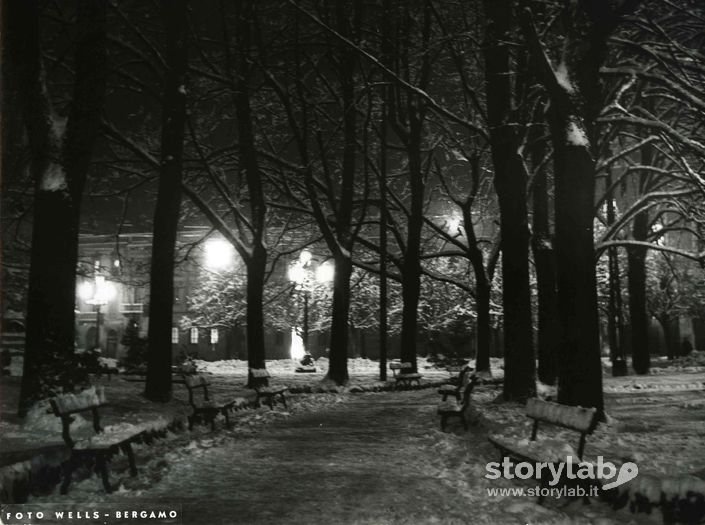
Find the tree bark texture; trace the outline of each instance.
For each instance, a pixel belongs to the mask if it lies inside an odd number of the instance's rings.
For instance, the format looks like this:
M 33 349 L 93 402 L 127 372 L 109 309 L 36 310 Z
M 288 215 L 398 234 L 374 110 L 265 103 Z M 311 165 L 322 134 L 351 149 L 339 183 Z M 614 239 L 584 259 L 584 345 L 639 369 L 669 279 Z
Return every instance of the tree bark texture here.
M 251 241 L 251 251 L 246 257 L 248 274 L 247 279 L 247 327 L 248 363 L 250 368 L 265 368 L 266 353 L 265 348 L 263 300 L 267 259 L 268 254 L 265 245 L 266 226 L 265 222 L 266 206 L 263 183 L 257 156 L 250 99 L 251 63 L 249 52 L 251 44 L 251 30 L 250 25 L 254 19 L 255 2 L 237 2 L 237 32 L 236 39 L 239 50 L 238 73 L 236 82 L 237 88 L 234 99 L 238 122 L 239 160 L 247 185 L 250 205 Z
M 42 70 L 39 21 L 39 2 L 8 2 L 3 5 L 6 53 L 10 68 L 16 75 L 16 86 L 22 118 L 26 129 L 30 154 L 30 172 L 35 182 L 35 196 L 28 298 L 24 368 L 19 401 L 19 413 L 22 417 L 34 401 L 48 395 L 73 388 L 87 380 L 86 371 L 78 367 L 74 349 L 76 269 L 78 258 L 78 229 L 81 199 L 96 138 L 104 98 L 107 72 L 106 61 L 106 2 L 85 0 L 78 3 L 76 13 L 75 72 L 71 102 L 65 132 L 61 136 L 54 128 L 52 110 Z
M 175 250 L 181 200 L 181 190 L 184 132 L 186 112 L 187 32 L 187 0 L 163 0 L 162 6 L 166 36 L 166 58 L 167 68 L 163 97 L 161 169 L 154 217 L 149 309 L 149 345 L 145 391 L 145 396 L 152 401 L 165 402 L 171 400 L 172 388 L 171 374 L 172 356 L 171 330 L 173 322 Z
M 505 347 L 505 365 L 504 398 L 508 400 L 524 400 L 535 395 L 535 362 L 532 339 L 531 310 L 529 271 L 529 235 L 527 205 L 526 175 L 519 155 L 515 125 L 512 121 L 513 95 L 510 48 L 511 32 L 515 29 L 512 2 L 508 0 L 485 0 L 484 5 L 487 18 L 486 40 L 484 48 L 485 68 L 485 84 L 495 185 L 500 209 Z
M 558 319 L 555 254 L 553 248 L 553 241 L 550 229 L 548 179 L 546 169 L 541 169 L 535 176 L 533 190 L 533 227 L 532 248 L 534 259 L 537 285 L 538 305 L 538 379 L 545 384 L 555 385 L 557 377 L 557 359 L 559 348 L 559 333 L 560 327 Z M 533 155 L 535 167 L 539 161 L 539 155 Z
M 629 246 L 627 250 L 628 272 L 627 279 L 628 283 L 631 338 L 632 367 L 637 374 L 648 374 L 650 367 L 650 351 L 648 343 L 649 323 L 646 301 L 646 262 L 647 248 L 640 246 Z M 646 241 L 649 230 L 649 216 L 646 209 L 635 216 L 632 229 L 633 240 Z

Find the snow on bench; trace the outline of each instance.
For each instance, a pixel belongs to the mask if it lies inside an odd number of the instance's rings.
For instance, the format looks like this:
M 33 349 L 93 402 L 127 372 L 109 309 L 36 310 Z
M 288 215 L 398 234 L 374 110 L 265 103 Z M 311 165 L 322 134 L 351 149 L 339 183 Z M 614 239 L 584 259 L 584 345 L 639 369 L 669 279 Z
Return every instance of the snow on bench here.
M 286 399 L 284 394 L 288 389 L 287 387 L 277 386 L 269 386 L 268 382 L 271 376 L 267 369 L 260 369 L 250 368 L 249 372 L 252 379 L 251 384 L 256 393 L 256 405 L 261 407 L 261 399 L 264 399 L 264 402 L 273 410 L 277 395 L 286 409 L 287 408 Z
M 460 401 L 465 388 L 470 382 L 473 375 L 474 368 L 466 365 L 458 371 L 458 375 L 451 378 L 451 383 L 444 384 L 440 386 L 438 392 L 442 397 L 442 401 L 446 401 L 447 397 L 452 396 L 457 400 Z
M 411 387 L 411 383 L 415 381 L 417 385 L 420 385 L 420 380 L 423 376 L 419 373 L 407 372 L 413 369 L 413 364 L 409 362 L 390 362 L 389 367 L 397 384 L 405 384 Z
M 618 509 L 628 505 L 632 513 L 641 512 L 650 514 L 655 509 L 660 507 L 665 523 L 702 523 L 705 518 L 705 480 L 691 475 L 668 476 L 640 471 L 637 477 L 630 482 L 614 488 L 603 494 L 604 499 L 610 502 L 613 508 Z
M 528 440 L 518 440 L 500 435 L 489 436 L 489 441 L 502 452 L 502 457 L 513 457 L 520 460 L 539 461 L 556 461 L 559 457 L 561 462 L 566 461 L 567 456 L 582 458 L 587 434 L 591 434 L 597 424 L 596 409 L 570 406 L 546 401 L 536 398 L 532 398 L 526 404 L 526 415 L 533 420 L 531 435 Z M 561 439 L 548 439 L 536 440 L 540 422 L 578 432 L 580 436 L 577 451 L 570 447 L 566 448 L 567 444 Z
M 445 431 L 447 420 L 451 417 L 459 417 L 466 431 L 468 427 L 464 412 L 470 404 L 470 395 L 477 381 L 476 376 L 468 374 L 469 378 L 469 382 L 465 385 L 460 385 L 462 388 L 462 400 L 456 398 L 448 400 L 445 399 L 438 405 L 437 412 L 441 417 L 441 430 Z
M 195 423 L 201 421 L 205 424 L 210 424 L 211 430 L 215 430 L 215 419 L 218 414 L 222 414 L 224 416 L 226 427 L 230 428 L 229 412 L 246 406 L 246 402 L 243 398 L 234 397 L 225 399 L 211 396 L 208 389 L 210 383 L 205 376 L 197 375 L 184 375 L 183 379 L 189 395 L 189 403 L 193 410 L 192 414 L 188 416 L 189 430 L 192 430 Z M 200 397 L 195 393 L 200 392 Z
M 127 423 L 101 428 L 99 411 L 106 403 L 104 389 L 92 387 L 78 394 L 62 394 L 50 399 L 50 403 L 53 413 L 62 420 L 62 436 L 66 444 L 71 450 L 71 455 L 67 463 L 63 482 L 61 486 L 61 493 L 66 494 L 72 478 L 72 474 L 76 467 L 83 463 L 94 463 L 95 472 L 100 475 L 106 492 L 112 492 L 112 488 L 109 482 L 108 469 L 107 465 L 112 456 L 120 450 L 128 457 L 131 476 L 137 476 L 137 471 L 134 456 L 131 446 L 132 442 L 140 440 L 144 432 L 143 428 Z M 91 411 L 95 435 L 87 438 L 74 440 L 71 435 L 71 424 L 75 418 L 71 415 Z

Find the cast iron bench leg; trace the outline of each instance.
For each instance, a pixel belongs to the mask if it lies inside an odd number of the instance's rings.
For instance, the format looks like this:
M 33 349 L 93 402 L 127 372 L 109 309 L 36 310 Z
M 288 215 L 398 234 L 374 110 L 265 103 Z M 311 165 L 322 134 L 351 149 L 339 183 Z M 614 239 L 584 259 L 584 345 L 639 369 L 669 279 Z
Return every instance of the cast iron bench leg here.
M 138 472 L 136 466 L 134 454 L 131 445 L 132 444 L 128 442 L 121 444 L 121 448 L 128 458 L 130 475 L 133 477 L 137 476 Z
M 105 490 L 108 494 L 112 493 L 112 488 L 110 484 L 107 466 L 107 463 L 105 455 L 101 453 L 97 453 L 95 458 L 96 464 L 95 468 L 96 472 L 101 476 L 102 482 Z
M 60 493 L 63 495 L 67 494 L 69 486 L 72 480 L 72 475 L 75 468 L 76 463 L 76 459 L 73 454 L 72 454 L 63 467 L 65 468 L 63 474 L 64 478 L 60 488 Z

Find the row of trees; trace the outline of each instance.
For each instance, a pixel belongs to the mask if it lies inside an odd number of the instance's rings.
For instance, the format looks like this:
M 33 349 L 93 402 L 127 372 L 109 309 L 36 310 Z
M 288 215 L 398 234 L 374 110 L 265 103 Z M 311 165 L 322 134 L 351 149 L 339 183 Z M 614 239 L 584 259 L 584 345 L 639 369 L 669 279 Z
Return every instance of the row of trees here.
M 539 379 L 559 384 L 559 402 L 602 408 L 597 261 L 602 254 L 609 258 L 609 323 L 621 314 L 620 252 L 627 254 L 628 300 L 635 370 L 648 372 L 646 253 L 655 250 L 701 262 L 704 254 L 666 241 L 679 231 L 701 239 L 704 226 L 701 129 L 703 117 L 702 5 L 673 6 L 669 0 L 620 1 L 488 0 L 459 4 L 437 0 L 316 3 L 305 1 L 163 3 L 161 14 L 138 2 L 114 4 L 76 0 L 75 11 L 63 12 L 31 2 L 6 8 L 8 69 L 5 81 L 26 104 L 4 134 L 28 151 L 35 186 L 28 335 L 21 410 L 42 393 L 40 366 L 51 365 L 40 349 L 52 344 L 56 355 L 71 360 L 77 236 L 80 213 L 72 212 L 72 228 L 42 225 L 43 196 L 54 197 L 53 217 L 70 201 L 73 210 L 80 204 L 91 158 L 103 195 L 128 200 L 156 181 L 146 396 L 156 401 L 170 398 L 174 244 L 179 220 L 200 216 L 233 245 L 246 270 L 245 297 L 249 367 L 265 367 L 264 308 L 268 280 L 278 266 L 306 246 L 318 246 L 334 263 L 329 380 L 345 384 L 351 301 L 356 272 L 367 272 L 378 280 L 382 350 L 386 349 L 389 279 L 400 289 L 400 358 L 416 365 L 420 299 L 424 282 L 431 280 L 455 286 L 472 298 L 477 334 L 477 368 L 488 371 L 493 286 L 501 292 L 505 363 L 504 398 L 517 401 L 534 395 L 537 355 Z M 38 140 L 47 133 L 31 115 L 43 108 L 39 123 L 55 133 L 58 126 L 51 104 L 70 116 L 62 137 L 66 166 Z M 45 42 L 58 73 L 43 76 L 39 42 Z M 64 68 L 66 41 L 56 35 L 68 30 L 76 59 Z M 47 252 L 59 249 L 66 252 L 65 264 L 48 268 Z M 115 33 L 106 35 L 105 23 L 85 24 L 82 16 L 107 16 Z M 71 167 L 79 156 L 83 183 L 74 188 Z M 533 350 L 533 310 L 538 318 L 538 353 Z M 67 149 L 76 125 L 81 122 L 78 145 Z M 49 20 L 49 37 L 36 30 L 39 20 Z M 532 308 L 532 277 L 536 280 L 538 308 Z M 71 386 L 57 376 L 45 388 Z M 39 275 L 51 270 L 51 283 Z M 25 159 L 14 159 L 17 172 Z

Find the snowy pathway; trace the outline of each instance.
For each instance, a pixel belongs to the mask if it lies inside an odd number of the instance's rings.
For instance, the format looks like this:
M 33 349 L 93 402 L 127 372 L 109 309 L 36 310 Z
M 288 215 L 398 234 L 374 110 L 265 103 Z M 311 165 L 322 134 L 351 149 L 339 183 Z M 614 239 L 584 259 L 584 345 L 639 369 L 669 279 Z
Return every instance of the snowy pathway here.
M 293 417 L 267 426 L 251 438 L 237 438 L 204 452 L 190 461 L 174 465 L 165 478 L 144 495 L 155 497 L 189 493 L 189 499 L 183 500 L 185 523 L 383 523 L 466 522 L 469 509 L 460 504 L 462 500 L 456 489 L 441 482 L 417 457 L 425 452 L 429 428 L 438 424 L 429 407 L 429 390 L 395 395 L 362 395 L 320 412 Z
M 140 477 L 126 479 L 126 465 L 114 465 L 124 485 L 116 494 L 103 494 L 96 476 L 74 483 L 68 496 L 62 497 L 55 493 L 33 502 L 77 502 L 115 503 L 125 510 L 140 509 L 160 502 L 181 504 L 184 524 L 413 524 L 574 524 L 661 523 L 660 513 L 632 515 L 625 509 L 616 512 L 597 500 L 590 505 L 552 501 L 540 507 L 534 498 L 512 495 L 490 496 L 487 489 L 527 487 L 529 482 L 484 479 L 486 463 L 497 460 L 497 453 L 487 441 L 487 434 L 505 424 L 525 421 L 522 411 L 509 405 L 491 403 L 500 390 L 481 386 L 472 396 L 481 413 L 467 433 L 455 422 L 448 433 L 441 433 L 435 409 L 439 399 L 435 389 L 349 395 L 302 395 L 290 396 L 290 411 L 262 409 L 237 412 L 235 430 L 212 433 L 204 426 L 149 447 L 141 446 L 137 452 Z M 653 438 L 650 426 L 665 428 L 672 417 L 664 407 L 668 402 L 688 406 L 701 400 L 701 392 L 681 392 L 671 395 L 641 396 L 641 406 L 634 406 L 638 399 L 629 395 L 611 396 L 610 405 L 617 417 L 639 410 L 633 421 L 648 417 L 639 427 L 599 431 L 588 446 L 607 447 L 617 431 L 627 448 L 632 441 L 645 447 Z M 683 409 L 695 418 L 701 410 Z

